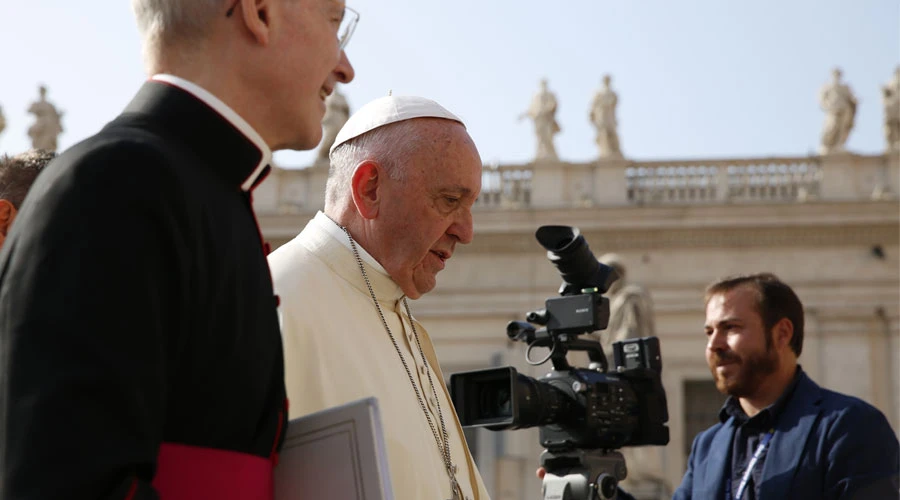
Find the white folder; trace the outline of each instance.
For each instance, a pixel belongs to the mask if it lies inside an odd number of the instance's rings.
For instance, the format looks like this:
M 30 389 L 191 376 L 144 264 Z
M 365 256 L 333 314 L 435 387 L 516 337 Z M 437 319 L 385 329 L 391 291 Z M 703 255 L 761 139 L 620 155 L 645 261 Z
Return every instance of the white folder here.
M 375 397 L 359 400 L 291 420 L 289 424 L 274 478 L 275 500 L 394 500 L 379 409 Z

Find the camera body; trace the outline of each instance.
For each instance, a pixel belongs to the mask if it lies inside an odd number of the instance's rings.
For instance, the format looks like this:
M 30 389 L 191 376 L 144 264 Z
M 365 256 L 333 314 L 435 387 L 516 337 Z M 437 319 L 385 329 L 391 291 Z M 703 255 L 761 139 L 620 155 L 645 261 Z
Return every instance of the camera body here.
M 547 330 L 558 335 L 572 334 L 577 335 L 581 333 L 598 330 L 606 327 L 609 321 L 610 309 L 609 300 L 598 293 L 587 293 L 575 295 L 558 297 L 547 299 L 545 303 L 547 315 Z
M 540 379 L 534 379 L 518 373 L 515 368 L 508 367 L 453 374 L 450 379 L 451 393 L 462 426 L 483 427 L 493 430 L 508 430 L 540 426 L 540 443 L 550 451 L 576 448 L 591 449 L 615 449 L 628 446 L 668 444 L 669 436 L 665 423 L 668 419 L 665 395 L 659 376 L 661 359 L 658 339 L 653 337 L 615 342 L 613 346 L 616 369 L 615 373 L 605 373 L 594 368 L 574 368 L 552 371 Z
M 544 377 L 536 379 L 520 374 L 512 366 L 452 374 L 450 379 L 451 397 L 462 425 L 497 430 L 507 430 L 540 426 L 540 443 L 552 453 L 583 449 L 612 450 L 626 446 L 665 445 L 669 440 L 667 402 L 661 379 L 662 361 L 658 337 L 622 340 L 613 344 L 614 370 L 609 369 L 607 360 L 599 341 L 580 339 L 579 335 L 605 329 L 610 316 L 609 300 L 602 295 L 618 277 L 613 269 L 597 261 L 577 229 L 566 226 L 542 226 L 536 233 L 537 240 L 548 250 L 548 258 L 558 269 L 563 278 L 559 296 L 547 299 L 544 310 L 527 313 L 527 322 L 513 321 L 507 327 L 508 338 L 528 343 L 526 358 L 532 365 L 552 360 L 554 369 Z M 571 367 L 565 356 L 570 349 L 587 351 L 591 362 L 588 368 Z M 533 347 L 549 347 L 550 353 L 542 362 L 533 362 L 529 357 Z

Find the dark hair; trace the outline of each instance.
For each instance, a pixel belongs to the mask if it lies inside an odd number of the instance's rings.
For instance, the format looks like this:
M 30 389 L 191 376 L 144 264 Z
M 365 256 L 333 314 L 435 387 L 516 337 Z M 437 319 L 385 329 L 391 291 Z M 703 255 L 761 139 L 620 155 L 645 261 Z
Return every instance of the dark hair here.
M 708 286 L 705 295 L 705 302 L 709 302 L 712 296 L 727 292 L 741 286 L 748 285 L 757 291 L 757 309 L 763 321 L 767 334 L 771 331 L 775 324 L 783 318 L 790 320 L 793 325 L 793 335 L 789 345 L 797 357 L 801 354 L 803 344 L 804 324 L 804 314 L 802 302 L 791 288 L 772 273 L 756 273 L 758 274 L 732 276 L 718 281 Z
M 0 157 L 0 199 L 6 199 L 17 209 L 19 209 L 28 191 L 38 175 L 48 163 L 56 157 L 56 153 L 38 149 L 33 149 L 12 157 L 6 156 Z

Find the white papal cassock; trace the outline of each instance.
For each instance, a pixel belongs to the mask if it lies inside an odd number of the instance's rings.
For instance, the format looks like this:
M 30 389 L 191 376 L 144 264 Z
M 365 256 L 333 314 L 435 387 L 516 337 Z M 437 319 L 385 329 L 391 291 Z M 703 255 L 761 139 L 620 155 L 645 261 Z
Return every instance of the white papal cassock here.
M 397 500 L 443 500 L 451 498 L 450 481 L 437 444 L 396 350 L 382 324 L 362 276 L 346 235 L 338 225 L 320 212 L 298 236 L 272 253 L 269 258 L 276 293 L 280 299 L 279 308 L 284 346 L 286 382 L 292 418 L 366 397 L 377 396 L 384 428 L 392 483 Z M 457 477 L 465 497 L 474 500 L 489 500 L 488 495 L 467 446 L 443 380 L 430 337 L 420 323 L 414 322 L 427 363 L 423 363 L 410 324 L 401 300 L 403 292 L 376 261 L 357 245 L 382 310 L 435 424 L 439 425 L 438 411 L 426 370 L 430 370 L 449 436 L 452 460 L 458 467 Z

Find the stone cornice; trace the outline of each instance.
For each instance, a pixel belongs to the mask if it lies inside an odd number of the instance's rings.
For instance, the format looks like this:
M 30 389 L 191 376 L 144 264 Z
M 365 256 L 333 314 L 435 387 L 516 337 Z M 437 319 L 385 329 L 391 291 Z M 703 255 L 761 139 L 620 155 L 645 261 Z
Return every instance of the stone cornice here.
M 705 231 L 716 228 L 834 227 L 860 225 L 900 225 L 900 204 L 896 201 L 866 201 L 862 202 L 773 203 L 765 204 L 603 207 L 556 209 L 480 210 L 474 213 L 476 235 L 480 238 L 487 235 L 516 233 L 531 234 L 541 225 L 558 224 L 577 226 L 583 231 L 607 231 L 664 230 L 681 229 Z M 270 238 L 293 238 L 314 215 L 314 211 L 293 214 L 257 214 L 263 233 Z
M 820 225 L 765 227 L 700 227 L 690 228 L 594 229 L 582 230 L 582 234 L 593 247 L 602 248 L 604 252 L 626 250 L 690 248 L 763 247 L 792 246 L 823 246 L 896 244 L 900 239 L 900 232 L 897 222 L 883 222 L 838 226 L 824 224 Z M 477 231 L 473 243 L 457 250 L 460 255 L 503 252 L 508 253 L 533 252 L 537 245 L 532 232 L 493 233 Z
M 900 205 L 895 201 L 874 202 L 742 205 L 590 208 L 555 210 L 484 211 L 475 214 L 475 238 L 472 244 L 460 248 L 461 256 L 489 252 L 517 253 L 535 251 L 534 231 L 541 225 L 558 224 L 578 227 L 592 246 L 608 251 L 667 248 L 809 246 L 879 244 L 886 245 L 897 244 L 900 239 Z M 260 214 L 259 219 L 263 234 L 274 243 L 286 241 L 298 234 L 314 213 L 272 215 Z
M 900 204 L 896 201 L 865 201 L 861 202 L 837 202 L 726 204 L 643 206 L 619 206 L 547 209 L 521 209 L 512 211 L 490 210 L 481 210 L 474 213 L 476 233 L 524 231 L 546 224 L 561 224 L 577 226 L 583 230 L 608 228 L 625 229 L 657 229 L 677 227 L 702 229 L 707 227 L 821 225 L 900 222 Z

